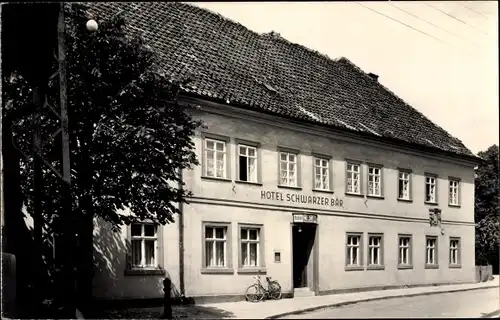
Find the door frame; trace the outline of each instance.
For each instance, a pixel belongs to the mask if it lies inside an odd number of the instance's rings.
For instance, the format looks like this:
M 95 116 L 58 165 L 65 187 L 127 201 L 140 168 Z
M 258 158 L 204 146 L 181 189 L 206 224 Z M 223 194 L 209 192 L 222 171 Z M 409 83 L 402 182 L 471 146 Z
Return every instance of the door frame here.
M 313 257 L 312 261 L 313 265 L 313 272 L 312 276 L 313 280 L 313 288 L 308 288 L 312 290 L 316 296 L 319 295 L 319 229 L 320 227 L 318 223 L 315 223 L 316 229 L 314 234 L 314 238 L 312 250 Z M 290 222 L 290 265 L 291 275 L 290 273 L 291 287 L 291 291 L 293 295 L 295 289 L 294 286 L 294 265 L 293 254 L 294 250 L 293 245 L 293 227 L 301 225 L 298 223 Z

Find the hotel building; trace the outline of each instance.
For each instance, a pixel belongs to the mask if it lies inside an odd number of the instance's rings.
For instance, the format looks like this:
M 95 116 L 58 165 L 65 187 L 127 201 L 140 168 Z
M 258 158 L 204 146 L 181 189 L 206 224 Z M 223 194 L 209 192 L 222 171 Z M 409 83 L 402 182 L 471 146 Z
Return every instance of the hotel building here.
M 203 301 L 242 299 L 255 274 L 269 275 L 281 284 L 284 296 L 319 295 L 345 291 L 407 286 L 475 282 L 474 245 L 474 167 L 478 160 L 460 141 L 432 122 L 380 83 L 377 76 L 363 71 L 346 58 L 334 59 L 288 41 L 275 33 L 258 34 L 217 14 L 185 3 L 146 3 L 94 3 L 91 12 L 98 17 L 104 17 L 123 9 L 131 30 L 140 29 L 153 48 L 159 52 L 164 71 L 178 78 L 189 77 L 194 81 L 182 92 L 181 103 L 200 107 L 192 115 L 206 124 L 193 137 L 200 165 L 182 172 L 186 187 L 194 193 L 188 204 L 180 207 L 182 215 L 175 217 L 175 223 L 156 227 L 147 223 L 134 225 L 114 235 L 102 221 L 96 221 L 94 233 L 96 266 L 93 296 L 105 299 L 158 298 L 163 295 L 162 281 L 166 276 L 172 280 L 174 293 Z

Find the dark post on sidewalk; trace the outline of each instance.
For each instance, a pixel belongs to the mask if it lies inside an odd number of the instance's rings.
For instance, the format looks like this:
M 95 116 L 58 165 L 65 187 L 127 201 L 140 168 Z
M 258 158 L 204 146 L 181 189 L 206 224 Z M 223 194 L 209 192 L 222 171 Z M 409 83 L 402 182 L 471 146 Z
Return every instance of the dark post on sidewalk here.
M 164 287 L 163 292 L 164 290 L 164 314 L 163 318 L 166 319 L 173 319 L 172 315 L 171 294 L 171 281 L 169 278 L 165 278 L 163 282 Z

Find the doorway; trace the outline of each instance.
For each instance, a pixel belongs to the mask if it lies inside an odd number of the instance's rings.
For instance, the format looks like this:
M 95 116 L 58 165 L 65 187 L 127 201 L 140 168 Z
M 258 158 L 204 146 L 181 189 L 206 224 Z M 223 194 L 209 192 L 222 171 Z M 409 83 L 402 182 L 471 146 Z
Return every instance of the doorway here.
M 314 276 L 315 264 L 316 263 L 313 251 L 315 240 L 316 228 L 317 228 L 316 224 L 304 223 L 292 225 L 292 243 L 293 265 L 293 288 L 300 288 L 309 287 L 313 292 L 314 290 L 316 280 Z

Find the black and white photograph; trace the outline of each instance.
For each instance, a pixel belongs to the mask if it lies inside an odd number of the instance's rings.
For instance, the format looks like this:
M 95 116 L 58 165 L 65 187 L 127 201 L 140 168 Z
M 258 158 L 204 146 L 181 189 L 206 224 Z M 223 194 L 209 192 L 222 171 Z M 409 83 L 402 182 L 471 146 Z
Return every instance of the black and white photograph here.
M 1 74 L 0 116 L 1 316 L 6 319 L 239 319 L 500 318 L 499 85 L 498 1 L 388 1 L 122 2 L 0 2 Z

